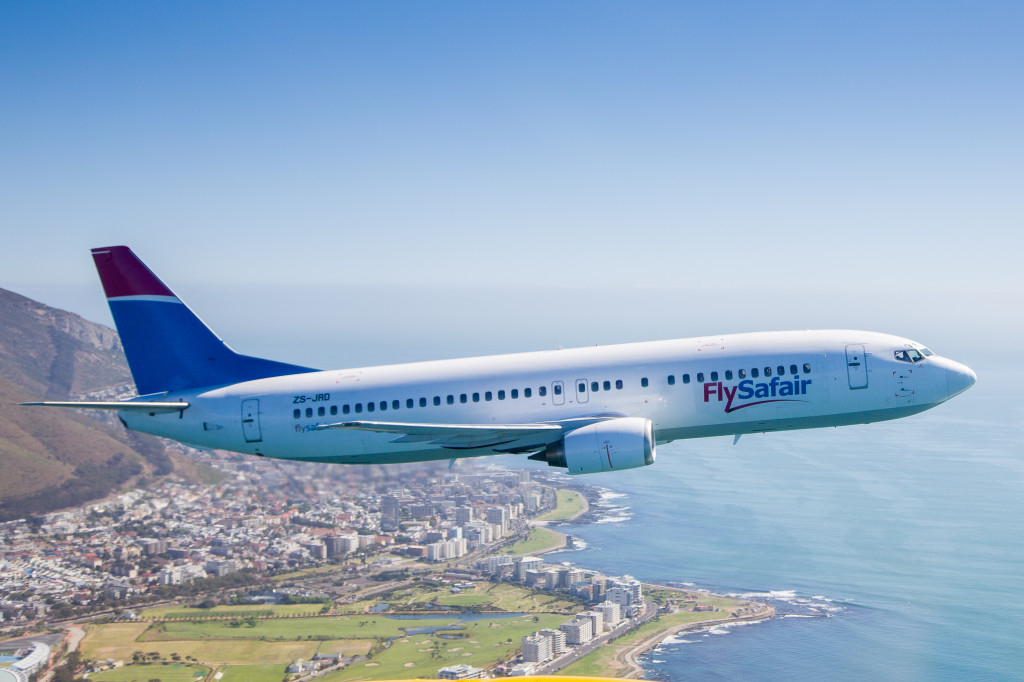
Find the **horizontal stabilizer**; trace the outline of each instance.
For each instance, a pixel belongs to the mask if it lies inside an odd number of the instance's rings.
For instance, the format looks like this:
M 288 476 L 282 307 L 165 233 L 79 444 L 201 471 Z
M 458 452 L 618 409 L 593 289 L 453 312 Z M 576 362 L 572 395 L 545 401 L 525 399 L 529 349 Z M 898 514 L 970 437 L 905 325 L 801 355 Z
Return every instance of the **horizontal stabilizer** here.
M 42 406 L 83 409 L 97 409 L 122 411 L 145 412 L 153 414 L 183 411 L 189 407 L 189 403 L 185 402 L 124 402 L 112 401 L 108 402 L 68 401 L 45 401 L 37 402 L 20 403 L 24 406 Z

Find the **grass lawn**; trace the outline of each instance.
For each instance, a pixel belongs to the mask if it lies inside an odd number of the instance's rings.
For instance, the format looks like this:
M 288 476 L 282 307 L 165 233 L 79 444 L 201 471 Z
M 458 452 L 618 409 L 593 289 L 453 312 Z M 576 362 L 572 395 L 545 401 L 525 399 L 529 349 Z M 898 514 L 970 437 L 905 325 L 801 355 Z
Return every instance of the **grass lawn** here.
M 342 616 L 272 620 L 261 620 L 253 627 L 245 626 L 231 627 L 230 621 L 171 621 L 153 624 L 143 635 L 139 648 L 144 648 L 152 642 L 188 640 L 250 640 L 283 641 L 355 639 L 370 639 L 400 636 L 404 633 L 400 628 L 414 626 L 410 621 L 363 614 L 355 614 Z M 415 627 L 443 626 L 457 620 L 457 616 L 415 621 Z
M 557 504 L 556 509 L 552 511 L 537 517 L 537 520 L 544 521 L 556 521 L 565 520 L 574 517 L 585 509 L 587 505 L 585 499 L 580 493 L 570 490 L 557 490 Z
M 87 626 L 87 636 L 82 644 L 83 656 L 94 660 L 114 659 L 130 662 L 135 651 L 146 654 L 157 651 L 164 660 L 170 660 L 175 653 L 182 659 L 190 656 L 200 662 L 212 665 L 239 663 L 264 664 L 285 664 L 297 658 L 310 659 L 317 651 L 350 655 L 362 655 L 368 653 L 376 639 L 376 635 L 365 635 L 361 638 L 341 637 L 324 641 L 319 640 L 285 641 L 263 641 L 259 639 L 218 639 L 147 641 L 137 641 L 149 625 L 143 623 L 115 623 L 111 624 Z M 397 624 L 388 636 L 398 636 L 402 632 L 397 628 L 409 621 L 390 621 Z M 302 621 L 283 621 L 289 623 Z M 252 628 L 243 628 L 252 632 Z
M 457 639 L 444 639 L 436 633 L 407 637 L 396 640 L 385 650 L 373 656 L 370 661 L 360 663 L 322 678 L 326 682 L 368 679 L 404 679 L 418 677 L 436 678 L 438 668 L 462 663 L 479 667 L 488 667 L 511 657 L 521 646 L 521 637 L 542 628 L 555 628 L 565 620 L 565 616 L 553 614 L 536 615 L 517 618 L 473 621 L 464 624 L 464 629 L 456 631 L 465 635 Z
M 326 566 L 321 566 L 308 568 L 272 576 L 270 580 L 277 581 L 282 581 L 305 577 L 313 575 L 335 572 L 341 572 L 342 567 L 335 565 L 328 565 Z
M 558 547 L 561 543 L 561 534 L 543 527 L 533 527 L 530 531 L 529 536 L 524 540 L 518 542 L 502 550 L 501 554 L 527 555 L 549 549 Z
M 243 618 L 254 613 L 258 616 L 266 616 L 270 615 L 279 616 L 312 615 L 319 613 L 323 606 L 322 602 L 309 604 L 257 605 L 229 605 L 217 606 L 209 609 L 195 608 L 183 608 L 179 605 L 149 609 L 140 613 L 139 618 L 157 620 L 168 618 L 180 618 L 195 619 L 217 617 L 238 617 Z
M 145 665 L 127 665 L 117 669 L 89 674 L 89 679 L 99 682 L 146 682 L 157 679 L 163 682 L 192 682 L 196 680 L 203 680 L 210 671 L 202 666 L 183 664 L 163 665 L 159 663 Z M 277 682 L 282 678 L 278 677 Z
M 287 664 L 281 664 L 275 665 L 265 664 L 263 665 L 230 665 L 225 668 L 220 682 L 280 682 L 286 675 Z

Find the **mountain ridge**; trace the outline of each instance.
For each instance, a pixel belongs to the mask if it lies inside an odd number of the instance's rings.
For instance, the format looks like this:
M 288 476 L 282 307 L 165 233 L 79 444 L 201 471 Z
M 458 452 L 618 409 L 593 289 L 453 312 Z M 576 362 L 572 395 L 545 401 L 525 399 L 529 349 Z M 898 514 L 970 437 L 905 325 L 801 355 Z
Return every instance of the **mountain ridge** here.
M 0 521 L 40 514 L 98 499 L 146 477 L 166 475 L 175 469 L 161 439 L 125 430 L 110 414 L 98 414 L 52 408 L 24 407 L 18 403 L 40 400 L 108 399 L 134 396 L 134 388 L 117 331 L 0 287 L 0 501 Z

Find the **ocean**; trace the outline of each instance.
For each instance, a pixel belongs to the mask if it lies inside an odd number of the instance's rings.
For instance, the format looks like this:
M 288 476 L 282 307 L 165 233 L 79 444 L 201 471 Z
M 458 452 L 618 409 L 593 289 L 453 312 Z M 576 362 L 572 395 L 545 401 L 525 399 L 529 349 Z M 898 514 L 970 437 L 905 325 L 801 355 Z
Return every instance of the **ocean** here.
M 980 380 L 970 391 L 926 413 L 906 419 L 863 426 L 746 436 L 734 447 L 731 438 L 690 440 L 659 446 L 654 466 L 626 472 L 587 476 L 571 480 L 597 489 L 596 521 L 564 525 L 560 528 L 585 541 L 586 548 L 545 556 L 614 575 L 629 574 L 646 581 L 688 583 L 720 593 L 755 595 L 776 605 L 781 615 L 766 622 L 680 635 L 666 641 L 643 657 L 646 678 L 656 680 L 819 679 L 842 680 L 1024 680 L 1024 408 L 1015 394 L 1024 383 L 1024 370 L 976 368 Z

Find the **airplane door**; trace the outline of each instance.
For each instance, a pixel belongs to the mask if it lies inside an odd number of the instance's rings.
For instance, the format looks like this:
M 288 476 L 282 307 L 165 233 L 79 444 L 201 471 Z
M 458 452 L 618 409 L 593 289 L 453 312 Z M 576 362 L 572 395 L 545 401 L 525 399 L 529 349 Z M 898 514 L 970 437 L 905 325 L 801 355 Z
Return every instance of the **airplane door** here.
M 247 443 L 261 442 L 262 440 L 259 418 L 259 403 L 258 399 L 246 399 L 242 401 L 242 410 L 241 410 L 243 434 Z
M 588 383 L 586 379 L 582 378 L 576 380 L 576 394 L 578 403 L 585 403 L 589 401 Z
M 863 389 L 868 387 L 868 381 L 865 350 L 863 344 L 849 344 L 846 348 L 848 375 L 849 385 L 850 389 Z
M 565 401 L 564 389 L 562 381 L 554 381 L 552 384 L 552 404 L 557 405 L 563 405 Z

